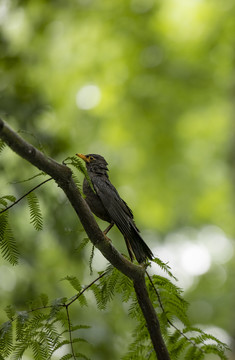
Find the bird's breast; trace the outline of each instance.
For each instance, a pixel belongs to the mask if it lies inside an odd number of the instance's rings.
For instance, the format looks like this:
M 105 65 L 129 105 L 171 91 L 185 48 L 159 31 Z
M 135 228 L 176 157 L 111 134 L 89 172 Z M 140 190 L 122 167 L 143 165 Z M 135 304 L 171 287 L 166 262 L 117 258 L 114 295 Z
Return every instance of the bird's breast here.
M 110 223 L 111 223 L 111 219 L 107 211 L 104 206 L 99 197 L 91 188 L 87 180 L 85 179 L 84 178 L 83 187 L 83 192 L 85 196 L 85 200 L 89 207 L 92 212 L 99 218 Z

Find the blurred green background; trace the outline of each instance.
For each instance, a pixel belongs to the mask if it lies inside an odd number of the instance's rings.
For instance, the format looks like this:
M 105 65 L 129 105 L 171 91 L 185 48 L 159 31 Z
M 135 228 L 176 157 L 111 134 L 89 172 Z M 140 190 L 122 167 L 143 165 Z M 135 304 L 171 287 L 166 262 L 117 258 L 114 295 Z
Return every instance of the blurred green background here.
M 235 161 L 234 120 L 235 4 L 233 0 L 68 0 L 34 1 L 0 0 L 0 115 L 27 140 L 60 162 L 77 152 L 102 154 L 109 163 L 111 180 L 134 212 L 137 225 L 155 254 L 170 265 L 191 304 L 189 314 L 191 321 L 229 344 L 232 349 L 228 359 L 235 359 L 234 339 L 235 335 L 235 259 L 234 248 L 235 226 L 234 165 Z M 26 200 L 14 207 L 10 214 L 13 229 L 21 254 L 19 266 L 11 267 L 5 260 L 0 260 L 0 321 L 7 321 L 3 309 L 9 303 L 15 304 L 19 310 L 24 310 L 27 302 L 45 292 L 52 298 L 74 295 L 72 288 L 59 280 L 67 275 L 77 275 L 83 284 L 89 284 L 108 263 L 96 250 L 94 262 L 94 274 L 90 275 L 88 266 L 91 246 L 87 246 L 82 253 L 75 251 L 85 235 L 65 196 L 55 184 L 49 183 L 37 191 L 44 217 L 44 231 L 36 233 L 30 223 Z M 127 315 L 128 310 L 117 297 L 104 313 L 97 310 L 94 298 L 90 296 L 88 309 L 73 305 L 73 323 L 85 323 L 93 327 L 82 334 L 92 344 L 81 347 L 92 360 L 119 359 L 127 350 L 135 324 Z M 6 148 L 0 156 L 0 195 L 13 194 L 18 198 L 38 183 L 39 179 L 24 183 L 14 183 L 35 175 L 38 171 Z M 115 229 L 109 234 L 119 250 L 125 252 L 124 241 Z M 152 271 L 160 273 L 159 268 L 153 266 Z M 107 225 L 100 221 L 101 228 Z

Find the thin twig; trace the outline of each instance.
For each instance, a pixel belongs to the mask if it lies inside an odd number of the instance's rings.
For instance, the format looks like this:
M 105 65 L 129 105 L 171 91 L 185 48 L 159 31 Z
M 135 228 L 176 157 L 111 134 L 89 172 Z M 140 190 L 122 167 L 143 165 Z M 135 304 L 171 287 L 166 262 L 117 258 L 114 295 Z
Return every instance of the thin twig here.
M 70 319 L 68 307 L 70 305 L 66 305 L 65 308 L 66 308 L 66 312 L 68 324 L 69 337 L 71 348 L 72 355 L 74 359 L 75 360 L 76 360 L 76 357 L 74 351 L 73 345 L 72 332 Z
M 109 272 L 108 271 L 108 270 L 104 272 L 92 282 L 88 285 L 79 293 L 68 303 L 64 305 L 66 306 L 69 306 L 75 301 L 88 289 L 96 282 L 100 279 Z
M 148 272 L 146 271 L 147 276 L 156 295 L 157 296 L 160 307 L 161 308 L 163 313 L 165 314 L 167 321 L 175 330 L 179 332 L 181 336 L 182 336 L 189 342 L 194 346 L 201 350 L 203 353 L 204 351 L 199 347 L 198 347 L 196 343 L 189 338 L 179 329 L 173 323 L 167 316 L 167 315 L 162 302 L 161 299 L 160 295 L 151 278 Z
M 19 202 L 25 197 L 38 188 L 47 182 L 53 179 L 54 178 L 50 178 L 46 180 L 36 186 L 30 190 L 25 194 L 22 196 L 9 206 L 1 211 L 0 210 L 0 214 L 1 214 L 8 210 L 12 207 L 16 205 Z
M 108 273 L 108 270 L 107 270 L 104 272 L 95 279 L 80 292 L 76 295 L 71 298 L 73 299 L 69 301 L 69 302 L 57 305 L 60 307 L 65 307 L 66 309 L 82 295 L 87 290 L 95 283 L 105 275 Z M 49 309 L 53 308 L 53 305 L 45 305 L 47 306 L 43 306 L 32 309 L 26 311 L 27 314 L 32 313 L 36 311 Z M 12 323 L 17 319 L 18 315 L 17 315 L 11 319 L 11 323 Z

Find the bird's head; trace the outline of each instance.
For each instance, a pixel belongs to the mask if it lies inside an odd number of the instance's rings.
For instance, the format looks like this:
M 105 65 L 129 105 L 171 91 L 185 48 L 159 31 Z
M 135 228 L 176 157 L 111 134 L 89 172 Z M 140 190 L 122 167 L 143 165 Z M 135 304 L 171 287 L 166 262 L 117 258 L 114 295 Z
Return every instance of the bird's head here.
M 107 166 L 108 164 L 104 158 L 100 155 L 96 154 L 89 154 L 85 155 L 78 153 L 79 154 L 75 154 L 83 160 L 85 161 L 88 172 L 91 172 L 99 174 L 106 174 L 106 173 L 108 170 Z

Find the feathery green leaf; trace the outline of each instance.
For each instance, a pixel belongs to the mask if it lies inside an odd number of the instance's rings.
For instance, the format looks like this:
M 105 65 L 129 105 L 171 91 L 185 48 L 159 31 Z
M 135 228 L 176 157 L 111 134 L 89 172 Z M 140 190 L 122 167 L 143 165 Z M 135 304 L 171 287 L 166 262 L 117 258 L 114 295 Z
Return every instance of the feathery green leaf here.
M 1 242 L 4 238 L 5 231 L 7 227 L 8 221 L 8 214 L 9 213 L 5 212 L 0 215 L 0 240 Z
M 3 257 L 13 265 L 17 265 L 19 256 L 19 251 L 12 231 L 9 224 L 5 222 L 7 218 L 6 219 L 6 215 L 4 220 L 3 221 L 5 213 L 0 216 L 0 223 L 2 218 L 2 224 L 1 224 L 0 225 L 1 230 L 0 231 L 0 247 L 2 254 Z M 1 228 L 2 225 L 4 226 Z
M 177 281 L 177 279 L 172 273 L 170 270 L 171 269 L 169 265 L 158 258 L 154 258 L 153 261 L 155 263 L 169 275 L 169 276 Z
M 43 226 L 43 220 L 40 208 L 38 199 L 34 192 L 32 192 L 27 195 L 27 197 L 30 213 L 30 223 L 32 223 L 35 229 L 38 231 L 42 230 Z
M 6 144 L 3 140 L 0 139 L 0 154 L 4 148 L 5 148 Z
M 66 277 L 61 279 L 61 281 L 66 280 L 67 280 L 76 291 L 79 292 L 81 291 L 82 287 L 77 277 L 73 276 L 66 276 Z
M 77 156 L 72 156 L 74 157 L 69 157 L 64 160 L 64 163 L 66 163 L 66 165 L 71 165 L 73 166 L 82 173 L 83 173 L 88 182 L 90 186 L 94 193 L 95 191 L 95 190 L 91 180 L 86 169 L 86 168 L 83 163 Z M 71 162 L 67 162 L 68 159 Z
M 84 238 L 77 248 L 77 250 L 76 248 L 77 252 L 81 252 L 79 251 L 83 250 L 84 247 L 90 242 L 89 238 L 85 237 L 87 238 Z
M 1 204 L 5 207 L 7 207 L 8 203 L 7 201 L 13 202 L 17 201 L 16 200 L 15 196 L 11 195 L 6 195 L 0 198 L 0 204 Z
M 44 293 L 43 293 L 41 294 L 40 295 L 40 299 L 42 303 L 42 304 L 45 308 L 48 304 L 49 299 L 48 301 L 48 295 Z
M 0 353 L 3 358 L 7 357 L 12 352 L 13 346 L 13 341 L 12 322 L 10 321 L 6 321 L 8 322 L 3 323 L 0 329 Z
M 14 307 L 12 306 L 14 305 L 7 305 L 5 309 L 4 309 L 9 319 L 12 320 L 15 315 L 16 311 Z

